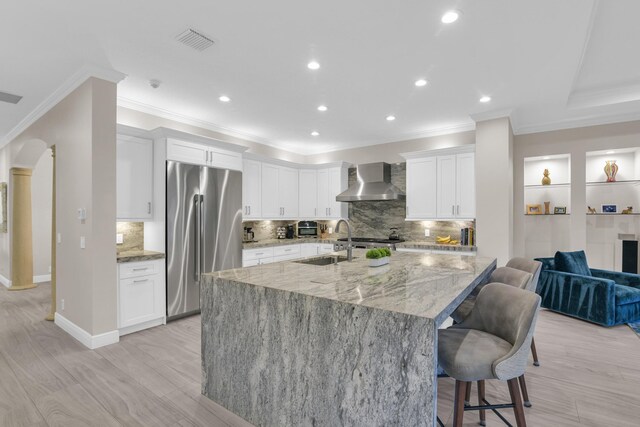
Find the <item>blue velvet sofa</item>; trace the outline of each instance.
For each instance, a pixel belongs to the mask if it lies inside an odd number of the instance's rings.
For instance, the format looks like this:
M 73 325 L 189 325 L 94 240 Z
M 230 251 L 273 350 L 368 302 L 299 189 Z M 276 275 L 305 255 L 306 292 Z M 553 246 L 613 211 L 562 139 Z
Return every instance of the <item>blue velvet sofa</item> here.
M 587 270 L 584 274 L 577 274 L 559 270 L 566 270 L 567 268 L 558 267 L 557 254 L 555 258 L 536 258 L 543 264 L 536 292 L 542 297 L 541 306 L 551 310 L 605 326 L 611 326 L 620 324 L 640 321 L 640 275 L 588 268 L 584 257 L 584 265 Z

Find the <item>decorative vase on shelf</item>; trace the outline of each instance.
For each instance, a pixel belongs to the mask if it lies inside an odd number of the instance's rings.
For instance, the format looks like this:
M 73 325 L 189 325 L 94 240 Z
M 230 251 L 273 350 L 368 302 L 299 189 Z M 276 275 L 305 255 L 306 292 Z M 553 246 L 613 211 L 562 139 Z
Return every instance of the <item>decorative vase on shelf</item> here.
M 615 177 L 618 171 L 618 165 L 616 164 L 616 160 L 607 160 L 604 169 L 604 171 L 607 177 L 607 181 L 605 182 L 616 182 L 616 181 Z
M 545 215 L 549 215 L 550 213 L 550 203 L 549 201 L 545 201 L 544 204 L 544 209 L 545 209 L 544 213 Z
M 549 185 L 551 184 L 551 180 L 549 176 L 550 174 L 549 170 L 548 169 L 544 169 L 542 181 L 542 185 Z

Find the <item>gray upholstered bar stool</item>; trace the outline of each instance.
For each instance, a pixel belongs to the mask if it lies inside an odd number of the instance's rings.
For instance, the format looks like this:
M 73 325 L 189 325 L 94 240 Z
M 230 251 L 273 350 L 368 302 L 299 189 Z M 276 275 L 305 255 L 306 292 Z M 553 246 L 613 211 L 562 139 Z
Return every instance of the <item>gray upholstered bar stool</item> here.
M 530 281 L 524 289 L 532 292 L 536 292 L 538 282 L 542 267 L 542 262 L 519 257 L 517 257 L 510 260 L 505 266 L 530 273 L 532 277 Z M 531 349 L 534 366 L 540 366 L 535 343 L 535 338 L 532 338 Z
M 507 425 L 511 425 L 496 409 L 513 408 L 518 427 L 526 427 L 524 411 L 518 385 L 518 378 L 524 374 L 528 358 L 528 353 L 536 322 L 540 299 L 537 294 L 500 283 L 489 283 L 479 292 L 472 310 L 468 317 L 462 322 L 444 330 L 438 330 L 438 362 L 448 376 L 456 379 L 455 390 L 453 426 L 458 427 L 462 426 L 464 411 L 475 410 L 480 411 L 480 423 L 485 425 L 485 410 L 493 410 Z M 492 405 L 485 400 L 485 381 L 489 379 L 507 381 L 512 403 Z M 464 406 L 464 398 L 467 390 L 473 380 L 478 382 L 478 406 Z
M 521 289 L 527 289 L 530 285 L 533 275 L 525 270 L 505 266 L 496 268 L 490 276 L 490 282 L 502 283 L 508 285 Z M 456 323 L 462 323 L 467 318 L 475 303 L 475 296 L 471 296 L 464 301 L 454 312 L 452 316 Z M 532 407 L 529 397 L 524 374 L 519 380 L 524 400 L 525 407 Z M 465 404 L 468 404 L 471 393 L 470 386 L 466 391 Z M 540 264 L 538 261 L 531 261 Z M 515 264 L 521 266 L 524 264 Z M 511 259 L 508 264 L 512 261 Z

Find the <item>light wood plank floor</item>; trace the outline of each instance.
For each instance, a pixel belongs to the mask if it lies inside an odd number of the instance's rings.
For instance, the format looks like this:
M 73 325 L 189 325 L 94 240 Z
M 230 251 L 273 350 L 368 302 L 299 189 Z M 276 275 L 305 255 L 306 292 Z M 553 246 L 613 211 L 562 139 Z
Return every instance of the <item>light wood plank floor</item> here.
M 88 350 L 52 323 L 42 320 L 48 309 L 50 285 L 42 284 L 32 291 L 10 292 L 0 285 L 0 426 L 248 426 L 248 423 L 200 394 L 200 317 L 196 316 L 123 337 L 120 342 L 94 351 Z M 533 407 L 525 410 L 529 426 L 640 426 L 640 339 L 626 326 L 606 329 L 542 310 L 537 328 L 536 340 L 542 366 L 528 368 L 527 379 Z M 442 378 L 439 382 L 439 416 L 450 425 L 453 399 L 453 380 Z M 487 383 L 487 400 L 506 401 L 509 394 L 505 383 Z M 468 412 L 465 416 L 465 426 L 477 426 L 477 414 Z M 490 412 L 487 417 L 488 425 L 502 425 Z M 513 422 L 511 412 L 503 412 Z

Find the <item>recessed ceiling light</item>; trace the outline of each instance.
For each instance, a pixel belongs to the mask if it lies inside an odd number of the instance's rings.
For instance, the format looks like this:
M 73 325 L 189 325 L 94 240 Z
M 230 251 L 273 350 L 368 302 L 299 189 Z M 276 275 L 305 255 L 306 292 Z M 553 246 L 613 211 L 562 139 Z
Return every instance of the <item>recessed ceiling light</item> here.
M 317 107 L 317 110 L 323 112 L 327 111 L 327 106 L 323 105 L 321 105 Z
M 479 101 L 482 103 L 486 103 L 491 101 L 491 97 L 487 96 L 482 96 L 484 97 L 481 97 Z
M 307 64 L 307 67 L 312 70 L 316 70 L 320 68 L 320 64 L 319 63 L 315 61 L 312 61 Z
M 319 136 L 319 132 L 315 131 L 312 131 L 311 133 L 311 137 L 312 136 L 316 137 Z
M 389 121 L 393 121 L 397 118 L 393 115 L 390 115 L 386 117 L 386 120 Z
M 228 96 L 224 95 L 223 95 L 219 97 L 219 100 L 222 102 L 230 102 L 230 98 Z
M 606 154 L 613 154 L 616 152 L 612 150 L 609 151 L 607 151 Z
M 455 10 L 450 10 L 452 11 L 448 11 L 442 16 L 441 21 L 442 23 L 449 24 L 454 22 L 458 20 L 460 14 L 459 12 Z
M 544 160 L 548 160 L 551 158 L 548 156 L 543 157 Z
M 420 79 L 414 82 L 415 86 L 419 87 L 423 87 L 427 85 L 427 80 L 424 79 Z

